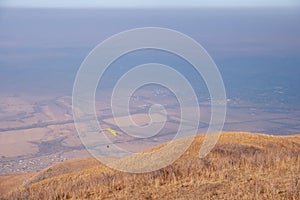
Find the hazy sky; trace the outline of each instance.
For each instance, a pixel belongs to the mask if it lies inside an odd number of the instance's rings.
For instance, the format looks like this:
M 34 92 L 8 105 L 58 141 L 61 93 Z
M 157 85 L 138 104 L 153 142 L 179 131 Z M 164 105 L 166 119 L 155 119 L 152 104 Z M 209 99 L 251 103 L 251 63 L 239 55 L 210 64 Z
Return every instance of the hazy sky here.
M 210 9 L 192 10 L 188 12 L 179 9 L 175 10 L 144 10 L 140 9 L 132 10 L 127 9 L 113 10 L 94 10 L 34 9 L 0 9 L 0 95 L 32 94 L 37 95 L 71 95 L 76 72 L 85 58 L 92 49 L 101 42 L 116 33 L 136 27 L 155 26 L 174 29 L 188 35 L 200 43 L 210 54 L 219 68 L 223 76 L 228 98 L 234 98 L 268 104 L 270 107 L 286 105 L 288 109 L 284 111 L 294 110 L 294 105 L 300 106 L 300 86 L 299 82 L 300 72 L 300 25 L 300 10 L 298 9 L 283 8 L 277 9 Z M 143 56 L 138 55 L 137 62 L 144 63 L 154 62 L 172 65 L 181 65 L 181 63 L 165 57 Z M 130 66 L 136 66 L 135 58 L 126 62 Z M 16 2 L 16 0 L 7 0 L 7 2 Z
M 291 7 L 296 6 L 300 6 L 300 0 L 242 0 L 244 1 L 238 0 L 183 0 L 144 0 L 1 0 L 0 7 L 43 7 L 66 8 L 84 8 L 88 7 L 113 8 L 120 8 L 143 7 L 156 7 L 160 8 L 181 7 L 243 7 L 278 6 L 285 6 Z

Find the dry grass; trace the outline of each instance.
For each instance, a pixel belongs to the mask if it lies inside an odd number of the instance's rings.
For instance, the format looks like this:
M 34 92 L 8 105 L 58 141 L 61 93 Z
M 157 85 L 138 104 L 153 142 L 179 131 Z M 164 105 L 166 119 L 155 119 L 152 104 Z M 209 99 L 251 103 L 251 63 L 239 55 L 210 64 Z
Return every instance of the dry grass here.
M 300 195 L 300 135 L 275 137 L 261 134 L 237 133 L 223 133 L 218 143 L 211 153 L 204 159 L 199 159 L 198 152 L 204 137 L 199 135 L 189 149 L 172 165 L 154 172 L 142 174 L 133 174 L 114 171 L 100 164 L 96 165 L 94 160 L 78 160 L 50 168 L 39 173 L 32 177 L 30 182 L 4 195 L 1 199 L 299 199 Z M 73 170 L 65 170 L 71 168 Z

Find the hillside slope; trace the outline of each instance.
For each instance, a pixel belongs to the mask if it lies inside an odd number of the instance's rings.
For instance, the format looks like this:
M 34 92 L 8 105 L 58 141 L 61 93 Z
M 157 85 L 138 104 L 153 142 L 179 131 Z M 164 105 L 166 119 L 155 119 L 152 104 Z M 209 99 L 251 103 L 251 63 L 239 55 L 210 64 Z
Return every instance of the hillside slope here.
M 300 195 L 300 135 L 286 136 L 273 136 L 261 134 L 231 132 L 222 134 L 218 143 L 209 155 L 203 159 L 199 159 L 198 154 L 203 139 L 203 135 L 198 136 L 187 151 L 173 164 L 157 171 L 141 174 L 133 174 L 116 171 L 105 166 L 92 159 L 80 159 L 57 164 L 38 173 L 32 174 L 4 176 L 0 177 L 0 191 L 3 195 L 0 199 L 117 199 L 298 199 Z M 15 181 L 15 187 L 12 187 L 11 181 Z

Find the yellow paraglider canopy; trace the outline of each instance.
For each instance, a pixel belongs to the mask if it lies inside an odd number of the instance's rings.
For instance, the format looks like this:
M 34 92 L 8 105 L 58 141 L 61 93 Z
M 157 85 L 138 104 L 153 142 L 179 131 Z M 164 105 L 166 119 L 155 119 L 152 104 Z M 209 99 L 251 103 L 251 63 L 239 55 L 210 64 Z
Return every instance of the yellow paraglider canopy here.
M 115 136 L 117 136 L 117 132 L 114 130 L 110 128 L 105 128 L 101 130 L 100 129 L 99 133 L 107 131 L 111 133 Z

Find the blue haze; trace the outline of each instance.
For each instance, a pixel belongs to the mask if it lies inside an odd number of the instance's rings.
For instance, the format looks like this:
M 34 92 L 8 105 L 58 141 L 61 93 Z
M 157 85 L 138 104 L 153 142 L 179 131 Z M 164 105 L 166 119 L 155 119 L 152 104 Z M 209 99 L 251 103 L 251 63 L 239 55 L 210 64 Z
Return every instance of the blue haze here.
M 151 26 L 170 28 L 183 32 L 196 40 L 203 45 L 215 61 L 223 77 L 228 99 L 234 99 L 251 102 L 258 108 L 269 109 L 277 108 L 285 111 L 300 110 L 300 8 L 256 8 L 246 9 L 231 8 L 224 9 L 154 10 L 125 10 L 109 9 L 103 10 L 89 9 L 85 10 L 57 9 L 23 9 L 1 8 L 0 13 L 0 93 L 11 95 L 22 93 L 28 94 L 35 93 L 41 95 L 71 95 L 73 83 L 78 69 L 81 63 L 90 51 L 99 43 L 110 36 L 124 30 L 140 27 Z M 178 69 L 189 78 L 199 95 L 206 98 L 208 94 L 202 94 L 205 90 L 205 84 L 198 85 L 197 79 L 202 79 L 192 70 L 188 64 L 173 55 L 156 51 L 146 51 L 129 54 L 127 59 L 117 61 L 108 73 L 119 75 L 134 65 L 155 61 L 161 63 L 168 64 Z M 114 84 L 113 80 L 106 79 L 108 88 Z

